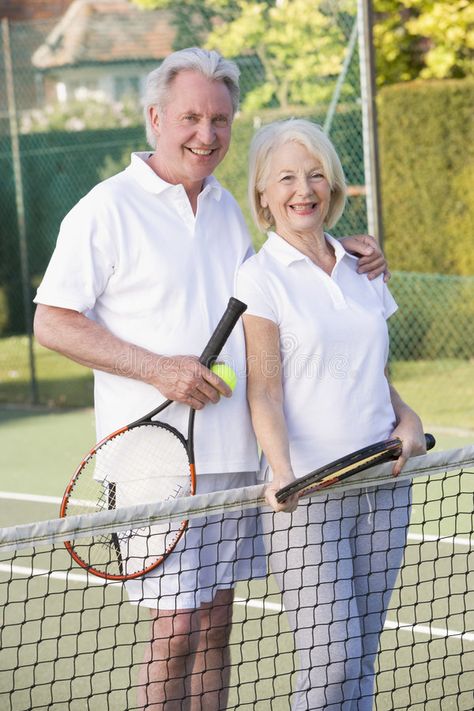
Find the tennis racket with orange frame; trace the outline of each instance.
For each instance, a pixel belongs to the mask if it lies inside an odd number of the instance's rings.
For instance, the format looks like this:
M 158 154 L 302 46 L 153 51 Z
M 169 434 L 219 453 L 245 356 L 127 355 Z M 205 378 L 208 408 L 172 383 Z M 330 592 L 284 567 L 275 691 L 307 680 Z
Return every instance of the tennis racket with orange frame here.
M 113 433 L 98 443 L 81 462 L 68 485 L 63 497 L 60 509 L 60 517 L 86 514 L 156 501 L 162 501 L 193 495 L 196 490 L 196 476 L 194 452 L 194 429 L 195 409 L 189 409 L 186 437 L 173 426 L 153 419 L 172 404 L 173 400 L 167 400 L 158 407 L 139 419 Z M 64 543 L 75 562 L 92 574 L 108 580 L 125 580 L 137 578 L 158 567 L 175 547 L 187 528 L 187 520 L 178 523 L 161 524 L 104 535 L 95 535 Z M 200 364 L 211 368 L 247 305 L 231 297 L 224 314 L 199 359 Z

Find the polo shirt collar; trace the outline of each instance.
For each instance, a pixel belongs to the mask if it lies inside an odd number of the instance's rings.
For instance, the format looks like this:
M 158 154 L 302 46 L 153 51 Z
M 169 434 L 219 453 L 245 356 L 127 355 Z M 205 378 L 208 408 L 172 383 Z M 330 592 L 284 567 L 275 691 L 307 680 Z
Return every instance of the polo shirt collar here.
M 159 194 L 170 189 L 176 189 L 178 186 L 168 183 L 158 176 L 146 162 L 152 153 L 147 151 L 145 152 L 136 152 L 131 154 L 131 161 L 129 165 L 126 169 L 141 187 L 148 192 Z M 202 196 L 209 194 L 217 200 L 220 200 L 222 193 L 222 187 L 215 177 L 211 175 L 204 180 L 204 184 L 200 194 Z
M 298 261 L 304 260 L 308 261 L 308 257 L 292 245 L 282 238 L 275 232 L 269 232 L 267 241 L 263 245 L 262 249 L 266 249 L 269 253 L 279 261 L 286 266 Z M 357 257 L 348 253 L 339 241 L 327 233 L 325 233 L 326 240 L 335 249 L 336 265 L 343 259 L 348 258 L 348 259 L 357 260 Z
M 217 179 L 212 175 L 205 178 L 203 188 L 200 194 L 202 197 L 208 193 L 212 196 L 218 201 L 221 199 L 222 191 L 222 187 Z

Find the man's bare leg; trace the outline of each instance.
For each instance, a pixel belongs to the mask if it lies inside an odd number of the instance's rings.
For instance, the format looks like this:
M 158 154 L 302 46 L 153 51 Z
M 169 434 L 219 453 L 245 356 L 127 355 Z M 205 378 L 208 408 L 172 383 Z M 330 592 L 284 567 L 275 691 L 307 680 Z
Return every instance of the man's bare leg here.
M 224 711 L 227 706 L 230 672 L 230 652 L 228 648 L 232 618 L 233 590 L 219 590 L 212 602 L 202 605 L 199 609 L 185 610 L 168 610 L 152 611 L 152 634 L 139 675 L 138 702 L 139 708 L 148 711 L 202 711 L 205 696 L 206 711 Z
M 192 639 L 193 615 L 197 614 L 197 610 L 151 610 L 153 618 L 150 643 L 145 652 L 145 658 L 139 672 L 138 702 L 139 708 L 148 711 L 190 711 L 190 700 L 187 696 L 186 679 L 192 654 Z
M 231 665 L 230 658 L 229 640 L 231 632 L 234 590 L 219 590 L 211 603 L 203 604 L 194 620 L 196 624 L 197 642 L 194 653 L 194 664 L 192 673 L 188 679 L 190 683 L 189 692 L 192 700 L 191 711 L 201 711 L 205 707 L 206 711 L 225 711 L 227 705 Z

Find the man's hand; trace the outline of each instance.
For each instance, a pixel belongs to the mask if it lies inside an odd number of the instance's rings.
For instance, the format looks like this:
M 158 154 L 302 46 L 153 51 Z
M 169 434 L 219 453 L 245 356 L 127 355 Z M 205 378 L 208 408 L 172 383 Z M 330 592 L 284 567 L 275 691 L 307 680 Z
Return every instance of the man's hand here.
M 221 396 L 230 397 L 233 393 L 224 381 L 200 363 L 195 356 L 158 356 L 152 373 L 146 380 L 159 390 L 162 395 L 169 399 L 186 404 L 196 409 L 201 409 L 210 402 L 217 403 Z
M 57 351 L 85 366 L 120 376 L 138 380 L 152 385 L 159 390 L 165 398 L 188 404 L 196 409 L 200 409 L 210 402 L 217 403 L 221 395 L 230 397 L 232 392 L 225 382 L 201 364 L 196 356 L 179 356 L 171 357 L 156 354 L 133 344 L 121 340 L 99 324 L 80 313 L 71 310 L 38 304 L 35 317 L 35 335 L 42 346 Z
M 372 236 L 366 235 L 353 235 L 355 236 L 343 237 L 340 240 L 345 250 L 355 255 L 359 256 L 358 265 L 358 272 L 365 274 L 371 280 L 384 273 L 384 282 L 388 282 L 391 275 L 386 260 L 378 243 Z

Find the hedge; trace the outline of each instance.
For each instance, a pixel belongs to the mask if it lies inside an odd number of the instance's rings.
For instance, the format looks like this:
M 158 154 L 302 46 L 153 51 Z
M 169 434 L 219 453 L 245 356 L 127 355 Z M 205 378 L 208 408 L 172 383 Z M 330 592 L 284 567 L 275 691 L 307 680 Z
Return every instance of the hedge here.
M 392 268 L 400 270 L 465 275 L 474 274 L 474 124 L 473 117 L 474 95 L 474 79 L 461 80 L 419 81 L 394 85 L 381 90 L 378 101 L 380 152 L 385 250 Z

